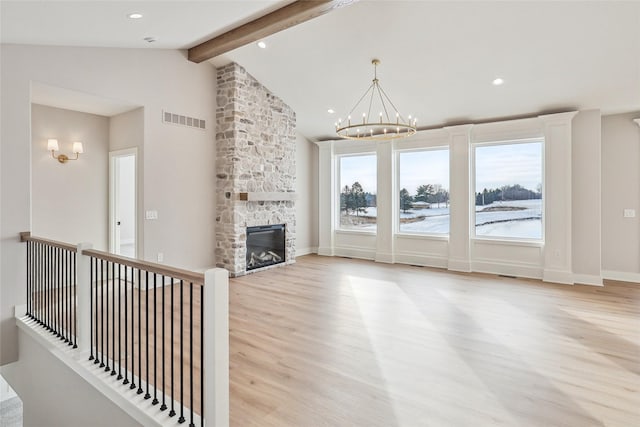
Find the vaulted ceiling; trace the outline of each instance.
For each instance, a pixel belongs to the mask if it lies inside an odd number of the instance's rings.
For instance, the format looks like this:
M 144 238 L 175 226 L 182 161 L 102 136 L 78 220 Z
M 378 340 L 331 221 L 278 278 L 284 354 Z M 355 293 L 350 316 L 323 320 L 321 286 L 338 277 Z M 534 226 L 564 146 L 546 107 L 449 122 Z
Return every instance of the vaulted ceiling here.
M 252 43 L 209 61 L 216 66 L 235 60 L 274 93 L 295 109 L 300 132 L 311 139 L 333 138 L 334 121 L 345 117 L 371 82 L 372 74 L 371 59 L 378 58 L 383 62 L 377 70 L 381 84 L 401 112 L 417 116 L 422 127 L 500 119 L 561 110 L 598 108 L 605 114 L 640 110 L 640 3 L 611 1 L 499 2 L 470 1 L 466 2 L 361 0 L 350 5 L 265 38 L 265 50 Z M 2 0 L 2 43 L 12 43 L 110 47 L 187 49 L 243 23 L 290 3 L 286 1 L 10 1 Z M 133 12 L 143 13 L 143 18 L 133 21 L 126 16 Z M 496 76 L 505 79 L 502 86 L 491 85 Z M 154 42 L 145 42 L 144 37 L 154 37 Z

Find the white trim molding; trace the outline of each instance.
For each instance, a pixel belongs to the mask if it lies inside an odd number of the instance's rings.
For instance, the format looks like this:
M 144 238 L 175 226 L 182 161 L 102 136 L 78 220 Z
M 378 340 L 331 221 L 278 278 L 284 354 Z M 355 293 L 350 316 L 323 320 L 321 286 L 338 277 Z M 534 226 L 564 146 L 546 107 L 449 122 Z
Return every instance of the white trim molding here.
M 640 285 L 640 273 L 632 272 L 627 272 L 607 270 L 602 270 L 602 278 L 606 280 L 622 281 L 636 284 Z
M 603 281 L 601 276 L 584 274 L 574 274 L 574 284 L 579 285 L 602 286 L 603 286 Z

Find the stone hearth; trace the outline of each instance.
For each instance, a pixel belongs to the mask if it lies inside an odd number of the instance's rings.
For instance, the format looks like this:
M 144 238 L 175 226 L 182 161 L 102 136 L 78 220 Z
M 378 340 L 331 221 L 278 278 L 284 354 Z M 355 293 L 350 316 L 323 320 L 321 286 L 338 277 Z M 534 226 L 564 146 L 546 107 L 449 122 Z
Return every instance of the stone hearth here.
M 246 227 L 277 224 L 286 224 L 285 261 L 283 265 L 295 262 L 295 202 L 285 197 L 281 200 L 240 200 L 239 193 L 291 193 L 295 191 L 295 174 L 296 120 L 294 111 L 281 100 L 269 91 L 237 64 L 232 63 L 217 70 L 216 151 L 217 207 L 216 228 L 216 266 L 228 269 L 233 277 L 246 274 Z

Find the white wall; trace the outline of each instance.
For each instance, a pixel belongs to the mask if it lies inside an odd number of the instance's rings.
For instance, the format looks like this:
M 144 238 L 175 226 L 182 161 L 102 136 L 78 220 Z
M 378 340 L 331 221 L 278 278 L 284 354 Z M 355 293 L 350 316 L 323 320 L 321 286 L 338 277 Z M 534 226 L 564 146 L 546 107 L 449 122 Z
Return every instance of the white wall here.
M 318 161 L 318 149 L 316 145 L 310 142 L 301 134 L 297 134 L 296 147 L 296 191 L 298 198 L 295 203 L 296 211 L 296 256 L 317 252 L 318 244 L 318 211 L 317 207 L 318 197 L 318 175 L 317 171 Z
M 116 426 L 120 427 L 139 426 L 137 422 L 63 363 L 24 332 L 20 332 L 20 361 L 2 367 L 2 373 L 23 401 L 24 426 L 29 427 L 71 427 L 78 426 L 107 427 Z
M 640 282 L 640 127 L 632 120 L 640 117 L 640 111 L 635 113 L 604 116 L 602 120 L 602 264 L 604 278 Z M 636 209 L 636 218 L 623 218 L 623 209 Z
M 108 159 L 109 121 L 107 117 L 33 104 L 31 109 L 32 155 L 32 235 L 75 244 L 85 241 L 92 242 L 96 249 L 104 250 L 108 248 L 107 232 L 108 228 Z M 79 141 L 83 142 L 84 152 L 77 161 L 69 161 L 63 164 L 52 158 L 47 146 L 47 138 L 57 138 L 60 150 L 57 154 L 64 153 L 72 158 L 72 142 Z
M 3 43 L 1 51 L 1 162 L 0 291 L 0 365 L 17 359 L 17 334 L 12 314 L 13 306 L 24 303 L 25 263 L 25 248 L 18 240 L 18 232 L 31 230 L 31 183 L 30 86 L 32 81 L 112 99 L 144 107 L 144 209 L 156 209 L 159 214 L 158 220 L 145 222 L 143 247 L 145 259 L 155 260 L 158 252 L 164 252 L 165 263 L 185 268 L 205 268 L 214 264 L 215 181 L 214 176 L 215 70 L 209 63 L 195 64 L 187 60 L 185 52 L 175 50 L 90 48 L 8 45 Z M 204 131 L 162 123 L 161 116 L 163 110 L 206 119 L 208 128 Z

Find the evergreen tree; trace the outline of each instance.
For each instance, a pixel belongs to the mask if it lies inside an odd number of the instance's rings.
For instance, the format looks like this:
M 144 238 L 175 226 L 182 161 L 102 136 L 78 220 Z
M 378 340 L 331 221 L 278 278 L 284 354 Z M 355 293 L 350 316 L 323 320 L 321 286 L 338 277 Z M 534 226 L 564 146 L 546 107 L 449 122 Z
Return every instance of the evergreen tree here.
M 360 182 L 356 182 L 352 185 L 350 194 L 353 206 L 353 209 L 358 217 L 360 213 L 366 213 L 366 209 L 367 205 L 365 194 Z
M 400 208 L 405 214 L 412 206 L 412 198 L 406 188 L 403 188 L 400 192 Z

